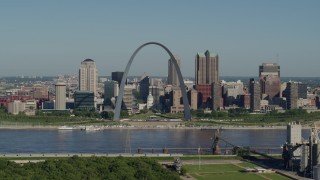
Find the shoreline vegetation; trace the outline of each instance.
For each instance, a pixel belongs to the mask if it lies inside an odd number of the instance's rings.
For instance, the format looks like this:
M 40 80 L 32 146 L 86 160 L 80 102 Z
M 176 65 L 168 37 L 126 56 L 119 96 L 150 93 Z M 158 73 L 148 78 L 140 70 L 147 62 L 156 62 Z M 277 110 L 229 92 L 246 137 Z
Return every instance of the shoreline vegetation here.
M 81 130 L 86 127 L 92 127 L 99 128 L 99 130 L 107 130 L 116 129 L 133 130 L 146 129 L 146 130 L 150 129 L 163 130 L 173 129 L 178 130 L 218 130 L 216 129 L 223 130 L 254 130 L 279 129 L 279 130 L 288 128 L 285 126 L 252 126 L 254 125 L 248 126 L 229 125 L 225 126 L 208 126 L 190 127 L 182 126 L 170 125 L 171 123 L 169 121 L 168 125 L 156 124 L 158 123 L 152 121 L 153 125 L 147 124 L 149 125 L 141 126 L 136 126 L 116 125 L 112 126 L 100 125 L 83 125 L 67 126 L 65 127 L 70 127 L 74 128 L 71 130 Z M 42 130 L 59 130 L 60 125 L 34 125 L 18 124 L 14 125 L 6 125 L 0 124 L 0 130 L 3 129 L 21 130 L 25 129 Z M 302 126 L 302 129 L 309 129 L 312 127 L 308 126 Z M 63 131 L 67 131 L 65 130 L 60 130 Z
M 5 112 L 4 109 L 0 109 L 0 129 L 57 129 L 62 126 L 71 127 L 74 129 L 82 129 L 87 126 L 96 127 L 101 130 L 108 129 L 193 129 L 197 129 L 201 130 L 212 129 L 278 129 L 286 129 L 286 125 L 293 122 L 301 124 L 303 129 L 308 129 L 318 124 L 320 117 L 320 112 L 313 112 L 309 113 L 305 110 L 301 109 L 288 110 L 282 113 L 274 111 L 265 114 L 259 113 L 251 113 L 247 110 L 243 109 L 234 109 L 227 112 L 221 111 L 213 111 L 210 113 L 206 113 L 202 110 L 192 111 L 193 121 L 183 121 L 183 113 L 174 114 L 166 113 L 162 113 L 150 110 L 143 111 L 142 113 L 129 116 L 123 113 L 122 120 L 118 121 L 111 121 L 112 117 L 106 118 L 101 116 L 107 112 L 98 113 L 91 111 L 76 112 L 72 115 L 70 112 L 64 111 L 55 111 L 48 113 L 40 112 L 33 116 L 28 116 L 24 114 L 12 115 Z

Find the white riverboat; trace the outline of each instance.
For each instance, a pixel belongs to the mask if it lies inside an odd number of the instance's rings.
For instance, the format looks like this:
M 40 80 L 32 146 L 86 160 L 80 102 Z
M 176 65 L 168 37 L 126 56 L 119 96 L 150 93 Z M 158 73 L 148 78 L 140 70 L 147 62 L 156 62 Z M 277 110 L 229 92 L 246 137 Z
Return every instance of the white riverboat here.
M 58 127 L 58 130 L 73 130 L 75 128 L 68 126 L 62 126 Z
M 83 128 L 81 128 L 81 130 L 88 131 L 98 131 L 103 130 L 99 127 L 93 126 L 86 126 Z

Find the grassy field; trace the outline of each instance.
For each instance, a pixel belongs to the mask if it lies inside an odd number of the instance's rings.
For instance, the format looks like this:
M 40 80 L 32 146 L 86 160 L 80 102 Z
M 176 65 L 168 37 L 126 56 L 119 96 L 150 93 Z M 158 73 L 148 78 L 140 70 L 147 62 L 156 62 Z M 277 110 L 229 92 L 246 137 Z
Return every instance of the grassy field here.
M 285 177 L 275 173 L 248 173 L 244 172 L 244 168 L 247 167 L 256 167 L 256 165 L 245 162 L 244 163 L 234 164 L 212 164 L 200 165 L 200 169 L 198 165 L 185 165 L 182 167 L 186 168 L 187 172 L 188 175 L 193 177 L 198 180 L 224 179 L 229 179 L 231 180 L 235 179 L 240 180 L 261 180 L 265 179 L 282 180 L 289 179 Z

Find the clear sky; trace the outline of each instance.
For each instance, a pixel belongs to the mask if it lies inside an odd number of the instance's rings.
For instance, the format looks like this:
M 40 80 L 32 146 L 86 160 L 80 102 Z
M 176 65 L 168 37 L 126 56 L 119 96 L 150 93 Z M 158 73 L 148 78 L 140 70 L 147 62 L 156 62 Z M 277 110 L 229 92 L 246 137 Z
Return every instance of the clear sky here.
M 131 55 L 136 48 L 145 42 L 156 41 L 164 44 L 175 54 L 181 58 L 181 68 L 184 76 L 194 76 L 194 61 L 196 53 L 208 50 L 220 54 L 220 76 L 258 76 L 258 66 L 264 62 L 275 62 L 281 64 L 281 76 L 308 76 L 319 77 L 320 57 L 320 0 L 225 0 L 221 1 L 209 0 L 119 0 L 115 1 L 99 0 L 0 0 L 0 76 L 37 75 L 50 76 L 77 73 L 82 60 L 90 58 L 96 61 L 100 75 L 111 75 L 111 71 L 123 71 Z M 129 75 L 142 75 L 144 71 L 151 76 L 167 74 L 167 61 L 169 57 L 163 50 L 156 46 L 148 46 L 140 52 L 133 63 Z

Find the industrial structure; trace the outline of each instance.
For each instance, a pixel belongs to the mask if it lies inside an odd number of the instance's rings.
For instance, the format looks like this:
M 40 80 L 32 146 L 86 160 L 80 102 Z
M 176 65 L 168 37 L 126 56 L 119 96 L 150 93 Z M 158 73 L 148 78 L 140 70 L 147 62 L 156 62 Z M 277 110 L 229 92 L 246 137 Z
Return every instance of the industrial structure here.
M 287 125 L 287 142 L 283 146 L 282 157 L 284 161 L 284 169 L 296 169 L 301 176 L 307 177 L 315 179 L 320 179 L 320 141 L 318 133 L 318 129 L 315 126 L 310 129 L 310 135 L 308 140 L 303 140 L 301 136 L 301 125 L 296 123 L 291 123 Z

